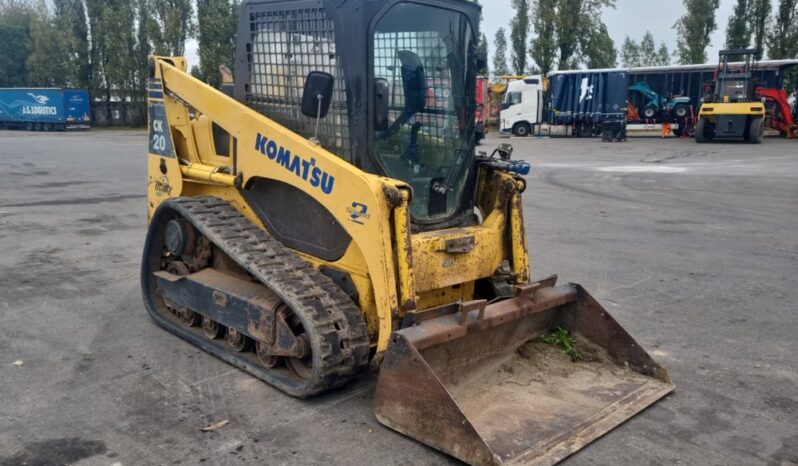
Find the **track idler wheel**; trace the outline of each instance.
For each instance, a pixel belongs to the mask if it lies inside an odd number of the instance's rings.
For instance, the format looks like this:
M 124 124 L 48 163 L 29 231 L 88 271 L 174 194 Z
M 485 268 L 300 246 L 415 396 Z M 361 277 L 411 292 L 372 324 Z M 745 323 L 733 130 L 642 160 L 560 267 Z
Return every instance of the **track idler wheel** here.
M 192 225 L 187 221 L 183 219 L 175 219 L 167 222 L 165 233 L 165 245 L 168 251 L 173 255 L 177 257 L 181 257 L 186 253 L 191 253 L 193 249 L 196 234 Z

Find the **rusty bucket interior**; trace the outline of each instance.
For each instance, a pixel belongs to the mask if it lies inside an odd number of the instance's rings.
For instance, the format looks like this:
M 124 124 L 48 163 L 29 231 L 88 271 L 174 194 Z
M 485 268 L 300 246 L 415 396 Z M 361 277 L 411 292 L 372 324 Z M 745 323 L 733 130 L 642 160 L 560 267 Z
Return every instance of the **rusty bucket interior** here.
M 463 303 L 422 313 L 407 328 L 394 332 L 382 366 L 375 396 L 375 414 L 381 423 L 470 464 L 522 464 L 545 465 L 558 462 L 636 414 L 674 389 L 666 370 L 656 363 L 580 285 L 553 286 L 553 281 L 523 287 L 515 298 L 488 305 L 484 302 Z M 576 350 L 569 355 L 549 338 L 553 329 L 568 332 Z

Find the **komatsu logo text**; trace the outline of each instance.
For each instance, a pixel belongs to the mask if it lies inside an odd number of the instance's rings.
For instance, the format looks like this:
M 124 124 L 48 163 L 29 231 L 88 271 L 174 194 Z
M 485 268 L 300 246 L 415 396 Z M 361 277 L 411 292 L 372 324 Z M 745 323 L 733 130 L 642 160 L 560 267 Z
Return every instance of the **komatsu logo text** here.
M 308 182 L 314 187 L 320 188 L 322 192 L 328 195 L 332 193 L 334 186 L 335 178 L 316 165 L 316 158 L 306 159 L 297 154 L 293 154 L 281 145 L 258 132 L 256 140 L 255 148 L 270 159 L 287 170 L 294 173 L 298 177 Z

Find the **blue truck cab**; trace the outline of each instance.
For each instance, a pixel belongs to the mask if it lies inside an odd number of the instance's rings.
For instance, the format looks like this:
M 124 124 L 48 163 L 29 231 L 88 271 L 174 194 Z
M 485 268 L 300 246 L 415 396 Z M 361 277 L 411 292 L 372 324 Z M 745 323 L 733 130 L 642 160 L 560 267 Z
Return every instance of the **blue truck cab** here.
M 90 105 L 88 91 L 78 89 L 44 88 L 2 88 L 0 92 L 0 128 L 11 129 L 23 129 L 31 131 L 62 131 L 70 129 L 88 129 L 90 125 Z

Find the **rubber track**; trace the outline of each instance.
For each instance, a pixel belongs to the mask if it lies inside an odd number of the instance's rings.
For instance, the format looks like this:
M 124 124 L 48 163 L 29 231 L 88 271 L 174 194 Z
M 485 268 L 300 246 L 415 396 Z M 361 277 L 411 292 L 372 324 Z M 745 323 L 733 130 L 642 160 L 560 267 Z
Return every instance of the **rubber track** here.
M 312 385 L 286 386 L 284 376 L 277 380 L 268 376 L 269 369 L 253 371 L 250 363 L 242 361 L 236 365 L 294 396 L 307 397 L 342 385 L 359 374 L 368 364 L 370 349 L 368 332 L 360 311 L 347 294 L 326 276 L 270 235 L 247 219 L 228 203 L 214 197 L 171 198 L 158 209 L 169 208 L 188 220 L 217 247 L 221 249 L 260 282 L 275 292 L 294 312 L 303 316 L 312 324 L 316 342 L 310 342 L 314 352 L 314 375 Z M 243 357 L 230 350 L 224 359 L 228 360 Z

